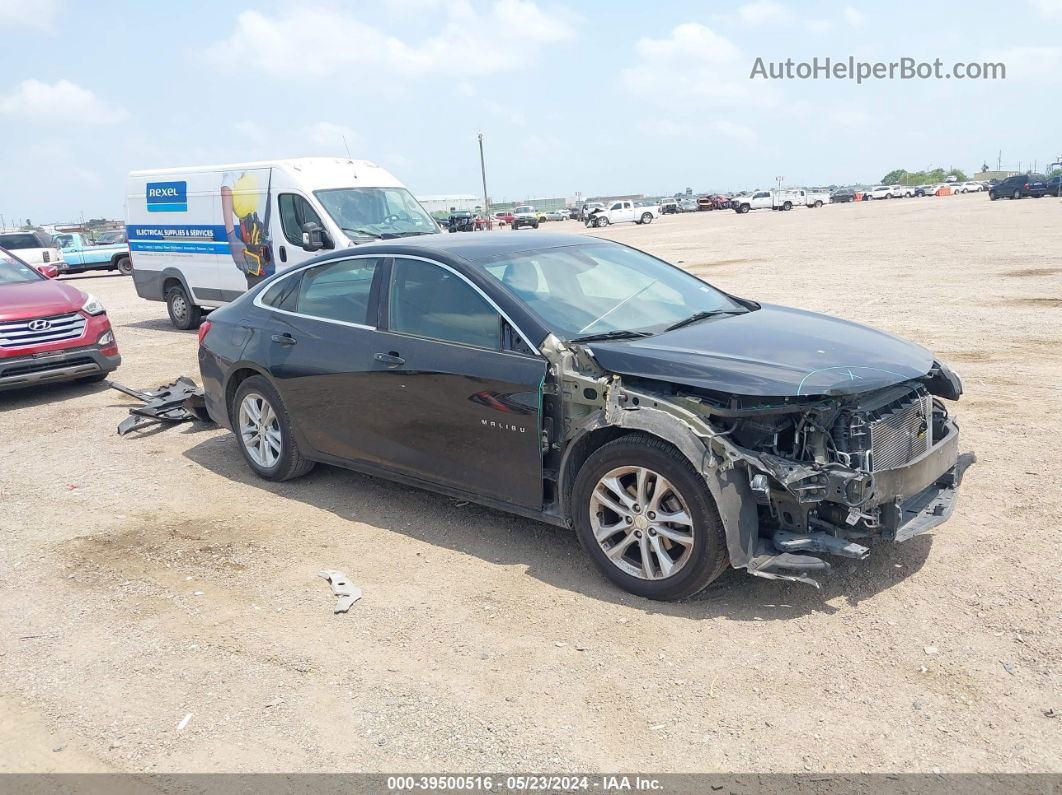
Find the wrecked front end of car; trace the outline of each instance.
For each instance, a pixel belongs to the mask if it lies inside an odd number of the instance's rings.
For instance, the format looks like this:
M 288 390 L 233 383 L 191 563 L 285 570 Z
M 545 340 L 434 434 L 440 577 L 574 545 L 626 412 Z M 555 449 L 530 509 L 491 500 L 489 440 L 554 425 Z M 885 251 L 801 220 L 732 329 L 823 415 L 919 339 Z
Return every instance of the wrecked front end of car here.
M 679 448 L 704 478 L 725 527 L 730 564 L 758 576 L 819 584 L 810 576 L 830 568 L 828 556 L 866 559 L 875 540 L 901 542 L 944 523 L 952 514 L 964 472 L 975 459 L 973 453 L 960 453 L 958 426 L 944 403 L 960 398 L 961 381 L 945 365 L 935 362 L 920 376 L 901 378 L 895 374 L 879 385 L 859 374 L 860 368 L 840 368 L 843 385 L 818 394 L 758 395 L 739 395 L 637 374 L 620 374 L 604 368 L 590 348 L 571 350 L 559 346 L 556 360 L 565 419 L 565 433 L 571 439 L 606 427 L 642 431 L 662 438 Z

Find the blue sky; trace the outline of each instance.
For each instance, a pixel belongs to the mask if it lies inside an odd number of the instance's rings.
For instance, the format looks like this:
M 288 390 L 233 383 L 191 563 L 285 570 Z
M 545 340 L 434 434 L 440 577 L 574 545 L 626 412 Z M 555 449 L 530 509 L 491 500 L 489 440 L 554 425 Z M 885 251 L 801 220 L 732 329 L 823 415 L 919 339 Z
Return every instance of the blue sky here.
M 548 195 L 729 190 L 771 184 L 779 174 L 790 184 L 874 182 L 893 167 L 957 166 L 971 171 L 1002 154 L 1005 169 L 1062 156 L 1062 0 L 869 3 L 771 0 L 668 3 L 529 0 L 378 0 L 372 3 L 237 1 L 187 4 L 0 0 L 0 22 L 7 34 L 0 55 L 0 119 L 3 147 L 0 213 L 41 223 L 94 216 L 122 217 L 125 174 L 132 169 L 344 152 L 344 136 L 354 157 L 377 160 L 419 194 L 480 193 L 476 132 L 485 134 L 490 192 L 496 200 Z M 893 60 L 1000 61 L 1007 65 L 1006 80 L 750 81 L 753 62 L 813 58 Z

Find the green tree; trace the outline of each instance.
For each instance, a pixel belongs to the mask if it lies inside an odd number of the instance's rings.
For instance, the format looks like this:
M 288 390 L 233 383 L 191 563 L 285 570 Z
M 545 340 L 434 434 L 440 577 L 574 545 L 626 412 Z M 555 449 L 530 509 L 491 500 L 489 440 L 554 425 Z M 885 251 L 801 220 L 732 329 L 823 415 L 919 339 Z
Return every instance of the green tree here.
M 894 169 L 886 174 L 881 180 L 882 184 L 890 184 L 901 183 L 908 173 L 905 169 Z

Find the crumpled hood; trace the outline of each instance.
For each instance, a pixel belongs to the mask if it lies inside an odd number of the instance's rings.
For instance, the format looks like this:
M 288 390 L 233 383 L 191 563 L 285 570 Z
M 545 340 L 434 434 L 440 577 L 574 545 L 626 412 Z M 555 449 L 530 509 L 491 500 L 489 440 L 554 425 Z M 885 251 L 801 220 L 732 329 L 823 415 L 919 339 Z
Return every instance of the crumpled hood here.
M 9 321 L 43 317 L 77 311 L 85 302 L 86 296 L 82 291 L 67 284 L 54 280 L 34 280 L 26 282 L 0 286 L 0 321 Z
M 881 331 L 845 320 L 803 310 L 764 304 L 760 309 L 742 315 L 713 318 L 652 337 L 626 341 L 605 341 L 588 343 L 601 367 L 618 374 L 653 379 L 738 395 L 783 397 L 851 394 L 875 389 L 926 375 L 934 364 L 934 356 L 923 347 Z

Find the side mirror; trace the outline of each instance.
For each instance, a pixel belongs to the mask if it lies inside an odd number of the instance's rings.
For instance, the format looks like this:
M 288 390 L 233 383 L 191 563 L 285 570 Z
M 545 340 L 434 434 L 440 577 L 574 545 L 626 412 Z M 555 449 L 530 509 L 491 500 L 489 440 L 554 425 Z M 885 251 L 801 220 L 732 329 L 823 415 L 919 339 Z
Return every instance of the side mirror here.
M 334 244 L 326 231 L 316 223 L 311 221 L 302 224 L 302 248 L 307 251 L 313 252 L 328 248 L 334 248 Z
M 57 266 L 49 264 L 43 264 L 37 267 L 38 272 L 45 277 L 49 279 L 55 279 L 59 274 L 59 270 Z

